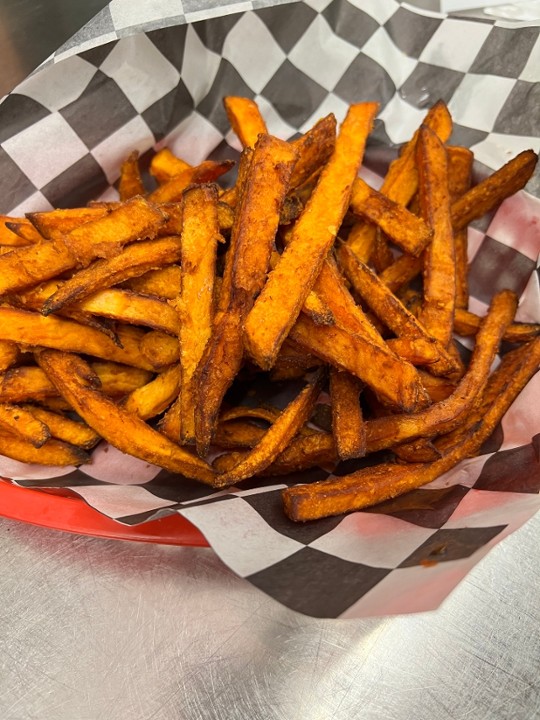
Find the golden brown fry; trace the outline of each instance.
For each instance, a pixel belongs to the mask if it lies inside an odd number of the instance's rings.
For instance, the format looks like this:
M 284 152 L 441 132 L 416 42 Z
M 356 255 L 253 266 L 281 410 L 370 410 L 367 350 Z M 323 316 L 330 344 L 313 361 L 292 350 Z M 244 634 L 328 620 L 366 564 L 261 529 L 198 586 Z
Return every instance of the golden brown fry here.
M 315 355 L 341 370 L 347 370 L 373 389 L 382 400 L 406 412 L 410 412 L 424 404 L 425 396 L 418 374 L 412 365 L 400 359 L 384 346 L 377 345 L 365 336 L 355 335 L 337 326 L 317 326 L 308 318 L 302 314 L 290 332 L 291 339 Z
M 40 314 L 8 307 L 0 307 L 0 340 L 7 340 L 31 346 L 42 346 L 93 355 L 97 357 L 149 370 L 159 369 L 151 359 L 146 359 L 141 352 L 141 344 L 145 333 L 135 328 L 122 329 L 121 341 L 124 347 L 119 347 L 107 336 L 98 330 L 58 317 L 44 317 Z M 158 356 L 157 361 L 162 360 Z
M 308 181 L 316 172 L 320 170 L 329 159 L 335 147 L 336 135 L 336 118 L 332 113 L 320 120 L 308 131 L 291 143 L 299 155 L 291 177 L 290 185 L 292 189 L 298 188 Z
M 505 374 L 493 375 L 490 385 L 494 386 L 494 377 L 502 381 L 497 389 L 496 402 L 491 398 L 480 417 L 473 417 L 466 422 L 457 441 L 442 458 L 434 462 L 405 465 L 383 464 L 358 471 L 347 476 L 311 484 L 292 487 L 282 491 L 286 514 L 293 520 L 302 521 L 335 515 L 373 505 L 427 484 L 452 468 L 465 458 L 476 455 L 523 387 L 540 368 L 540 338 L 526 346 L 522 346 L 516 352 L 522 361 L 519 376 Z
M 318 466 L 331 466 L 339 460 L 334 438 L 332 433 L 323 432 L 295 438 L 276 460 L 273 464 L 265 470 L 265 475 L 285 475 Z
M 359 177 L 354 182 L 351 198 L 351 209 L 353 213 L 359 215 L 380 228 L 390 239 L 404 251 L 415 256 L 420 254 L 431 238 L 432 230 L 422 219 L 414 215 L 403 206 L 393 201 L 383 194 L 373 189 Z
M 388 348 L 397 355 L 407 361 L 416 366 L 429 365 L 436 363 L 440 356 L 435 340 L 418 337 L 403 336 L 398 338 L 391 338 L 386 341 Z
M 177 294 L 180 283 L 180 277 L 181 271 L 179 265 L 170 265 L 154 270 L 147 271 L 142 276 L 131 278 L 123 283 L 123 286 L 137 293 L 155 296 L 162 299 L 173 299 Z
M 99 290 L 115 285 L 130 278 L 167 264 L 177 262 L 181 257 L 180 239 L 176 236 L 172 236 L 133 244 L 125 249 L 122 253 L 114 257 L 96 260 L 88 267 L 74 274 L 70 279 L 65 281 L 44 304 L 42 310 L 43 314 L 48 315 L 61 309 L 67 305 L 80 302 L 85 298 Z
M 0 426 L 5 431 L 13 433 L 21 439 L 31 443 L 34 447 L 39 448 L 52 436 L 47 426 L 24 408 L 16 405 L 0 403 Z
M 230 123 L 233 130 L 238 137 L 243 147 L 254 147 L 260 134 L 267 134 L 266 124 L 263 119 L 256 102 L 248 98 L 232 96 L 227 96 L 223 98 L 223 103 Z
M 330 392 L 332 412 L 332 429 L 339 457 L 343 460 L 363 456 L 366 450 L 366 436 L 365 425 L 360 401 L 361 383 L 352 375 L 332 369 L 330 375 Z
M 225 422 L 219 422 L 215 433 L 214 440 L 215 445 L 219 447 L 228 449 L 246 447 L 254 447 L 261 439 L 265 433 L 265 429 L 249 422 L 237 420 L 232 420 Z
M 433 238 L 424 255 L 424 281 L 423 290 L 424 296 L 420 319 L 428 332 L 438 340 L 447 348 L 452 337 L 453 320 L 455 303 L 455 260 L 453 234 L 450 219 L 450 213 L 446 151 L 439 139 L 429 128 L 422 127 L 418 136 L 417 149 L 417 157 L 419 181 L 419 198 L 422 215 L 433 229 Z
M 195 407 L 197 400 L 197 390 L 195 372 L 212 333 L 215 266 L 219 231 L 217 215 L 217 191 L 215 186 L 194 186 L 184 194 L 183 217 L 183 230 L 181 240 L 181 279 L 178 297 L 172 303 L 178 314 L 181 376 L 180 394 L 181 444 L 192 443 L 195 439 Z
M 264 369 L 270 369 L 274 363 L 282 343 L 296 320 L 309 293 L 313 286 L 328 252 L 333 243 L 349 203 L 352 184 L 362 160 L 365 143 L 378 108 L 378 103 L 365 103 L 351 106 L 337 138 L 333 155 L 321 173 L 318 183 L 302 214 L 295 224 L 291 239 L 283 253 L 277 267 L 273 270 L 245 321 L 245 342 L 248 352 L 258 365 Z
M 481 326 L 482 318 L 475 314 L 462 308 L 456 308 L 454 319 L 454 327 L 456 334 L 464 336 L 475 336 Z M 513 322 L 507 329 L 502 340 L 512 343 L 528 342 L 540 334 L 540 324 Z
M 144 335 L 140 341 L 140 352 L 156 370 L 162 370 L 168 366 L 178 362 L 179 358 L 179 346 L 177 338 L 159 331 L 150 331 Z
M 457 369 L 455 364 L 443 344 L 437 341 L 414 315 L 408 311 L 400 301 L 368 266 L 360 262 L 348 246 L 344 244 L 339 248 L 338 255 L 341 268 L 355 290 L 382 322 L 399 338 L 423 341 L 424 347 L 424 361 L 430 363 L 436 363 L 435 374 L 447 374 Z M 393 348 L 399 355 L 397 348 Z M 422 350 L 418 347 L 417 352 Z
M 470 189 L 474 156 L 468 148 L 457 146 L 447 147 L 449 193 L 452 204 Z M 467 308 L 469 299 L 468 284 L 468 238 L 467 227 L 460 230 L 454 230 L 454 237 L 456 272 L 456 308 Z
M 234 250 L 234 263 L 230 263 L 227 276 L 227 294 L 229 298 L 226 311 L 217 315 L 213 334 L 206 348 L 199 367 L 198 384 L 199 400 L 195 408 L 195 423 L 197 448 L 199 453 L 204 454 L 208 451 L 222 399 L 241 366 L 243 356 L 242 323 L 265 281 L 278 224 L 281 207 L 287 191 L 296 153 L 289 144 L 266 135 L 261 135 L 255 147 L 238 207 L 231 239 L 231 246 Z M 223 303 L 226 298 L 222 285 Z
M 161 184 L 180 174 L 185 170 L 191 168 L 189 164 L 173 154 L 168 148 L 163 148 L 152 157 L 149 169 L 154 178 Z
M 14 365 L 20 359 L 20 351 L 16 343 L 14 342 L 0 340 L 0 372 L 4 372 Z
M 138 151 L 133 151 L 121 166 L 118 190 L 121 202 L 139 195 L 144 195 L 145 191 L 140 172 L 138 160 L 139 156 Z
M 216 477 L 215 486 L 224 487 L 234 484 L 263 471 L 267 467 L 271 464 L 284 449 L 308 419 L 322 388 L 323 372 L 319 370 L 314 377 L 295 399 L 291 401 L 266 432 L 256 446 L 246 454 L 238 456 L 238 462 L 234 464 L 232 468 Z
M 161 299 L 140 295 L 130 291 L 117 288 L 112 288 L 105 290 L 101 290 L 78 303 L 75 307 L 89 313 L 113 319 L 125 323 L 149 327 L 155 330 L 160 330 L 172 334 L 177 334 L 179 330 L 179 322 L 176 312 L 168 303 Z
M 416 257 L 404 254 L 398 258 L 379 275 L 379 279 L 386 285 L 391 292 L 396 293 L 422 272 L 424 262 L 422 257 Z M 360 260 L 365 263 L 359 253 L 355 253 Z
M 465 227 L 473 220 L 480 217 L 495 208 L 506 198 L 525 187 L 536 167 L 538 155 L 531 150 L 527 150 L 520 153 L 501 168 L 497 170 L 468 191 L 452 204 L 451 213 L 451 219 L 454 230 L 459 230 Z
M 95 446 L 99 442 L 101 438 L 94 430 L 84 423 L 75 421 L 63 415 L 35 405 L 23 405 L 24 410 L 46 425 L 52 437 L 78 447 L 85 449 L 89 449 Z
M 181 375 L 180 366 L 177 364 L 171 366 L 158 375 L 151 381 L 144 385 L 133 390 L 125 399 L 123 406 L 126 411 L 131 412 L 135 414 L 142 419 L 146 420 L 156 416 L 168 408 L 178 395 L 180 384 Z
M 235 165 L 234 161 L 230 160 L 226 160 L 219 162 L 208 160 L 197 166 L 188 168 L 156 188 L 148 197 L 151 202 L 158 204 L 176 202 L 181 200 L 184 190 L 190 185 L 194 183 L 209 183 L 214 181 L 227 172 Z
M 85 223 L 105 217 L 110 212 L 107 206 L 97 206 L 91 207 L 60 209 L 49 211 L 36 212 L 27 214 L 28 219 L 45 239 L 59 239 Z
M 84 450 L 53 439 L 49 440 L 38 449 L 29 442 L 19 438 L 15 435 L 0 428 L 0 454 L 24 463 L 37 464 L 45 466 L 78 466 L 89 462 L 90 458 Z
M 10 246 L 12 247 L 23 246 L 40 242 L 43 238 L 36 230 L 27 218 L 17 218 L 4 215 L 0 215 L 0 246 Z
M 214 473 L 207 463 L 195 457 L 148 426 L 140 418 L 123 410 L 92 385 L 92 368 L 78 356 L 53 350 L 42 350 L 37 357 L 40 366 L 56 386 L 61 395 L 68 401 L 85 421 L 106 440 L 122 451 L 169 470 L 200 481 L 207 484 L 213 484 Z

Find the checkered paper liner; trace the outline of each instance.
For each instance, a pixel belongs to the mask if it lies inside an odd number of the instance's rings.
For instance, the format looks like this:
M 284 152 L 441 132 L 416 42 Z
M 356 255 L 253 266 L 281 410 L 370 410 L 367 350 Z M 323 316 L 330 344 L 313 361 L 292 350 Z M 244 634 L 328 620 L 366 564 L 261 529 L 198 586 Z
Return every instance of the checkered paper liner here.
M 145 153 L 165 145 L 194 164 L 206 157 L 235 157 L 239 148 L 222 109 L 223 94 L 245 95 L 256 98 L 274 134 L 287 138 L 305 129 L 331 110 L 341 120 L 350 101 L 378 100 L 382 107 L 366 155 L 364 174 L 376 186 L 397 145 L 409 138 L 430 105 L 440 98 L 447 102 L 456 122 L 452 143 L 471 146 L 478 160 L 477 172 L 497 167 L 526 147 L 539 151 L 540 40 L 538 27 L 510 28 L 496 22 L 483 22 L 419 14 L 390 0 L 357 2 L 314 0 L 287 5 L 239 12 L 191 24 L 170 25 L 170 18 L 121 29 L 124 36 L 109 42 L 109 32 L 78 49 L 74 44 L 21 84 L 0 106 L 0 211 L 15 215 L 32 210 L 81 204 L 94 197 L 114 198 L 119 165 L 132 148 Z M 30 466 L 0 458 L 0 474 L 23 486 L 69 488 L 102 513 L 124 524 L 137 524 L 166 513 L 179 512 L 199 528 L 222 559 L 238 574 L 290 608 L 317 617 L 358 617 L 434 609 L 489 549 L 531 517 L 540 506 L 540 376 L 535 377 L 507 414 L 479 457 L 465 462 L 425 488 L 363 512 L 297 525 L 284 518 L 279 491 L 288 485 L 330 476 L 326 468 L 286 477 L 252 481 L 217 492 L 127 456 L 104 444 L 95 449 L 92 464 L 79 469 Z M 493 293 L 507 286 L 520 294 L 519 319 L 540 322 L 540 201 L 524 191 L 470 229 L 470 267 L 471 309 L 483 313 Z M 527 189 L 539 196 L 540 182 L 534 177 Z M 350 462 L 333 469 L 336 475 L 351 471 Z

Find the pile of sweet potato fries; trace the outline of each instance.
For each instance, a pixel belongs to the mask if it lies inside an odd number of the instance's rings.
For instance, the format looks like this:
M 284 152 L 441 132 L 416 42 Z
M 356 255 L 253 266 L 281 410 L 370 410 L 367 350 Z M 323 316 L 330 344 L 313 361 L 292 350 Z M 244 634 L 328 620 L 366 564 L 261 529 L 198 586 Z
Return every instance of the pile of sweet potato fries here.
M 155 152 L 149 167 L 154 189 L 145 184 L 136 152 L 121 167 L 118 202 L 91 202 L 85 207 L 38 212 L 0 219 L 0 453 L 23 462 L 51 465 L 78 465 L 92 461 L 88 451 L 103 438 L 122 451 L 215 488 L 233 486 L 251 477 L 280 475 L 391 450 L 395 459 L 320 482 L 291 486 L 283 492 L 285 512 L 293 520 L 309 520 L 363 508 L 425 485 L 480 449 L 525 384 L 540 367 L 540 326 L 514 322 L 518 299 L 509 290 L 496 293 L 483 319 L 468 310 L 467 225 L 525 186 L 538 161 L 534 152 L 524 151 L 486 179 L 471 187 L 473 155 L 467 148 L 449 145 L 453 122 L 443 102 L 431 107 L 416 133 L 390 165 L 379 191 L 358 177 L 366 144 L 379 108 L 376 102 L 352 105 L 339 129 L 332 114 L 289 143 L 270 135 L 254 101 L 227 96 L 224 108 L 243 147 L 236 182 L 225 190 L 216 182 L 234 163 L 206 160 L 195 168 L 165 149 Z M 253 381 L 305 383 L 283 410 L 267 405 L 231 405 L 230 387 Z M 313 420 L 316 404 L 329 397 L 332 427 L 325 430 Z M 465 366 L 456 348 L 455 335 L 476 337 L 470 362 Z M 503 340 L 516 344 L 492 373 L 491 368 Z

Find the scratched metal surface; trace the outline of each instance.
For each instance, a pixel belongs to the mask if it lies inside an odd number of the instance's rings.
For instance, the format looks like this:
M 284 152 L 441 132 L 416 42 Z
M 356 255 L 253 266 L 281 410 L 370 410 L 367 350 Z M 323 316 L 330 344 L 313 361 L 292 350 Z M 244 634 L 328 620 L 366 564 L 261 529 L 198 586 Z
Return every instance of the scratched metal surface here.
M 174 548 L 78 537 L 0 519 L 0 716 L 1 720 L 316 720 L 360 718 L 371 720 L 533 720 L 540 717 L 540 514 L 489 553 L 437 612 L 362 621 L 324 621 L 307 618 L 286 610 L 231 574 L 208 549 Z

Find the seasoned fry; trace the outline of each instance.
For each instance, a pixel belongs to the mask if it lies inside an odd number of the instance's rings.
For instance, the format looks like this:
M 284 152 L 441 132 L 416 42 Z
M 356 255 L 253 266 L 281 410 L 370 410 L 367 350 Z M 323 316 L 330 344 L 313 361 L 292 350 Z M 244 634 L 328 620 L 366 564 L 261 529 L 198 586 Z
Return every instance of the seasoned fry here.
M 152 157 L 149 169 L 153 177 L 161 184 L 180 174 L 185 170 L 191 168 L 189 164 L 173 154 L 168 148 L 163 148 Z
M 84 420 L 106 440 L 123 452 L 127 452 L 146 461 L 211 485 L 215 475 L 207 463 L 184 450 L 147 425 L 138 417 L 123 410 L 93 386 L 91 367 L 78 356 L 53 350 L 43 350 L 38 353 L 37 358 L 40 366 L 56 386 L 61 395 L 67 400 Z
M 454 319 L 454 327 L 456 334 L 464 336 L 475 336 L 481 326 L 482 318 L 475 314 L 462 308 L 456 308 Z M 502 340 L 512 343 L 528 342 L 540 334 L 540 324 L 513 322 L 507 329 Z
M 284 340 L 297 318 L 308 294 L 313 286 L 328 252 L 333 243 L 348 206 L 352 184 L 362 160 L 365 143 L 378 108 L 377 103 L 365 103 L 352 106 L 340 130 L 332 157 L 322 172 L 317 185 L 302 214 L 295 224 L 291 240 L 285 249 L 277 266 L 272 272 L 245 321 L 245 341 L 247 352 L 263 370 L 271 368 Z
M 380 281 L 386 285 L 391 292 L 395 293 L 421 273 L 424 264 L 423 257 L 416 257 L 404 254 L 398 258 L 379 275 Z M 358 259 L 365 263 L 366 261 L 356 252 Z
M 121 166 L 119 184 L 118 188 L 121 202 L 139 195 L 144 195 L 145 191 L 140 172 L 138 161 L 139 155 L 138 151 L 134 151 L 128 157 Z
M 287 407 L 273 423 L 254 448 L 245 455 L 237 454 L 237 462 L 229 470 L 218 475 L 215 481 L 216 487 L 226 487 L 263 471 L 285 448 L 309 417 L 322 388 L 323 372 L 319 370 L 311 381 Z
M 48 211 L 28 213 L 27 218 L 43 237 L 50 240 L 59 239 L 87 222 L 97 220 L 104 217 L 109 213 L 109 209 L 103 205 L 99 207 L 92 207 L 59 209 Z
M 172 299 L 176 297 L 178 288 L 180 285 L 180 277 L 181 271 L 179 266 L 173 264 L 159 269 L 147 271 L 141 276 L 131 278 L 123 283 L 123 286 L 137 293 L 155 296 L 162 299 Z
M 366 432 L 360 400 L 360 394 L 362 386 L 356 378 L 349 374 L 332 369 L 330 375 L 330 392 L 332 411 L 332 428 L 338 454 L 342 460 L 364 456 L 366 449 Z
M 37 464 L 47 466 L 78 466 L 89 462 L 90 458 L 84 450 L 53 439 L 49 440 L 39 448 L 0 427 L 0 454 L 24 463 Z
M 179 347 L 177 338 L 168 335 L 159 331 L 151 331 L 142 336 L 139 347 L 142 354 L 153 367 L 155 370 L 161 370 L 179 361 Z
M 5 372 L 19 360 L 20 356 L 20 352 L 16 343 L 2 340 L 0 340 L 0 372 Z
M 91 314 L 110 318 L 125 323 L 149 327 L 155 330 L 160 330 L 172 334 L 177 334 L 179 330 L 179 320 L 174 310 L 168 303 L 161 299 L 144 296 L 130 291 L 116 288 L 99 291 L 73 306 Z
M 146 384 L 134 389 L 125 399 L 123 406 L 126 411 L 133 413 L 142 419 L 145 420 L 155 417 L 168 408 L 171 403 L 177 398 L 180 389 L 181 373 L 179 363 L 171 366 L 158 375 L 151 381 Z
M 234 161 L 226 160 L 219 162 L 208 160 L 197 166 L 188 168 L 156 188 L 148 197 L 150 201 L 157 204 L 177 202 L 181 200 L 184 190 L 190 185 L 194 183 L 209 183 L 216 180 L 231 169 L 234 165 Z
M 448 178 L 450 199 L 452 203 L 456 201 L 470 189 L 472 174 L 473 154 L 468 148 L 450 145 L 447 149 L 448 165 Z M 467 308 L 469 296 L 468 287 L 468 238 L 467 227 L 458 230 L 454 229 L 454 238 L 456 273 L 456 299 L 455 304 L 456 308 Z
M 267 134 L 266 124 L 261 115 L 258 106 L 253 100 L 244 97 L 228 96 L 223 98 L 223 102 L 226 113 L 232 128 L 238 137 L 243 147 L 254 147 L 260 134 Z
M 46 426 L 49 432 L 51 437 L 85 449 L 90 449 L 96 445 L 101 439 L 100 435 L 84 423 L 75 421 L 65 416 L 35 405 L 23 405 L 22 408 Z
M 14 218 L 4 215 L 0 215 L 0 246 L 12 246 L 10 247 L 24 246 L 38 242 L 43 239 L 27 218 Z
M 25 409 L 19 406 L 4 403 L 0 403 L 0 426 L 6 431 L 13 433 L 22 439 L 31 443 L 34 447 L 39 448 L 52 436 L 46 425 Z

